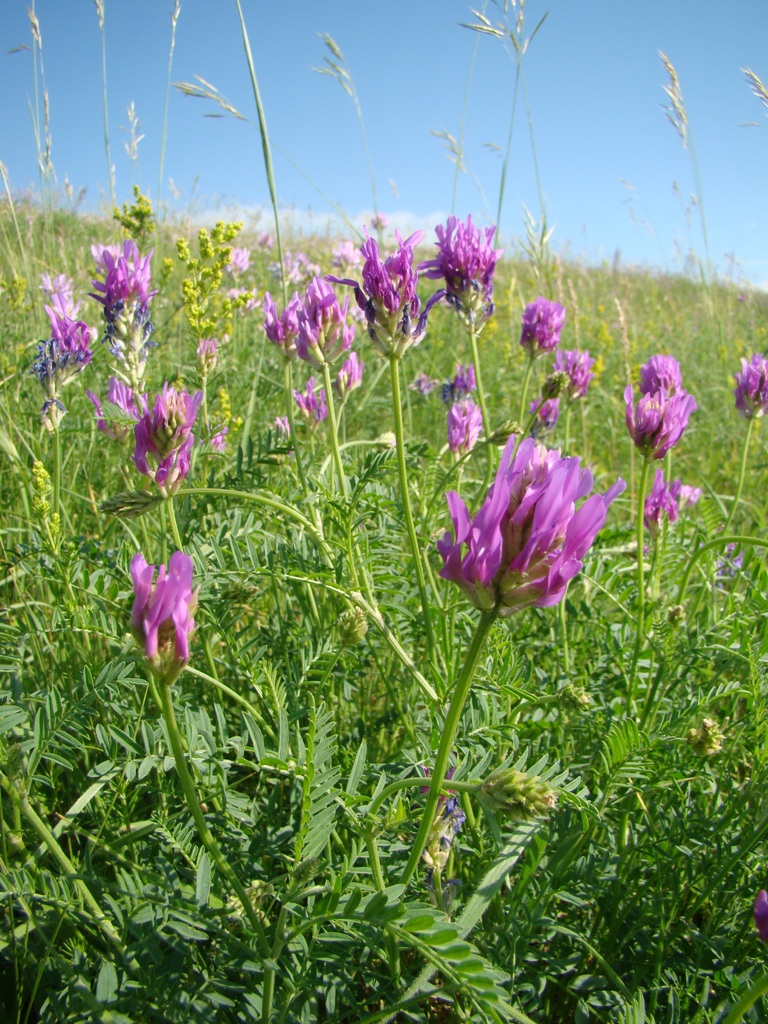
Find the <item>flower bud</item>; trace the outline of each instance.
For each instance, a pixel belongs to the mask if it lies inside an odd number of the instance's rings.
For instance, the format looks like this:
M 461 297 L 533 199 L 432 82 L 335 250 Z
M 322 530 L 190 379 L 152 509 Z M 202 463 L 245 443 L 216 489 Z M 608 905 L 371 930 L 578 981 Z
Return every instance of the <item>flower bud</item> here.
M 576 710 L 583 710 L 589 707 L 593 702 L 592 698 L 585 688 L 568 683 L 557 694 L 558 699 L 565 705 Z
M 364 612 L 360 608 L 354 607 L 344 611 L 339 617 L 336 623 L 340 641 L 343 647 L 352 646 L 362 641 L 368 630 L 368 623 Z
M 557 799 L 555 791 L 538 776 L 532 776 L 512 768 L 498 770 L 490 775 L 475 791 L 478 798 L 489 810 L 509 816 L 514 820 L 527 820 L 545 814 L 556 806 Z
M 164 501 L 160 495 L 154 494 L 146 490 L 136 490 L 129 492 L 122 492 L 101 502 L 99 508 L 104 514 L 121 518 L 136 518 L 155 508 Z
M 701 756 L 710 756 L 721 751 L 724 734 L 717 722 L 709 718 L 704 718 L 698 728 L 694 727 L 687 732 L 687 741 L 694 751 Z
M 545 399 L 553 399 L 558 397 L 569 387 L 570 379 L 568 373 L 563 370 L 555 370 L 546 377 L 542 390 L 542 394 Z

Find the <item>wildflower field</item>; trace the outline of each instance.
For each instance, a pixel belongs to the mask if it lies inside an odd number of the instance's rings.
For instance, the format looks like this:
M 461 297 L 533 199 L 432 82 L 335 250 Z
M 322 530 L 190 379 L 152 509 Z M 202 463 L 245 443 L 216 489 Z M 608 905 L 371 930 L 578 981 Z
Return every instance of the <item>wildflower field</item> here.
M 764 412 L 768 411 L 768 297 L 701 275 L 695 279 L 566 262 L 546 239 L 503 252 L 493 228 L 456 214 L 429 234 L 392 232 L 383 213 L 343 237 L 299 238 L 222 222 L 210 230 L 160 217 L 141 191 L 114 216 L 85 217 L 6 188 L 0 207 L 0 671 L 0 1020 L 11 1022 L 279 1022 L 471 1021 L 721 1023 L 766 1020 L 768 703 Z

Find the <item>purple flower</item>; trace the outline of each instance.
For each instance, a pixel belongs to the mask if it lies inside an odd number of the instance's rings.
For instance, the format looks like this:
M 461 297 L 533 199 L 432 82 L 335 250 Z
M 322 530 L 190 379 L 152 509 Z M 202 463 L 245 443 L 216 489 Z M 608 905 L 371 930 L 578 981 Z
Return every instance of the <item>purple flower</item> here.
M 732 578 L 743 568 L 744 552 L 736 552 L 737 547 L 736 543 L 730 543 L 725 546 L 723 558 L 717 560 L 715 572 L 717 578 Z
M 138 470 L 152 479 L 165 497 L 173 495 L 189 472 L 191 450 L 195 440 L 192 431 L 202 397 L 202 390 L 191 396 L 185 391 L 177 392 L 171 385 L 164 383 L 162 392 L 157 395 L 151 411 L 143 397 L 144 413 L 134 429 L 135 447 L 133 459 Z
M 470 214 L 465 224 L 451 214 L 445 227 L 441 225 L 436 226 L 438 255 L 432 260 L 423 262 L 418 266 L 428 279 L 444 279 L 447 300 L 458 312 L 466 314 L 472 323 L 478 313 L 486 321 L 493 312 L 493 279 L 496 263 L 504 250 L 493 250 L 491 243 L 496 230 L 495 225 L 482 230 L 474 226 Z
M 644 523 L 646 527 L 652 534 L 656 533 L 664 515 L 671 524 L 678 518 L 678 503 L 672 491 L 665 483 L 663 470 L 659 468 L 656 472 L 653 486 L 651 492 L 646 496 L 644 504 Z
M 420 372 L 414 381 L 408 385 L 409 390 L 417 391 L 421 394 L 426 396 L 432 392 L 440 383 L 439 379 L 431 378 L 426 372 Z
M 764 890 L 760 890 L 757 895 L 754 906 L 754 918 L 759 937 L 763 942 L 768 942 L 768 893 Z
M 734 392 L 736 408 L 744 418 L 761 418 L 768 410 L 768 360 L 763 354 L 754 354 L 748 363 L 746 359 L 742 357 L 742 372 L 736 374 L 737 387 Z
M 135 422 L 140 419 L 146 408 L 141 408 L 133 391 L 129 386 L 115 377 L 111 377 L 108 383 L 107 404 L 113 408 L 105 413 L 98 397 L 92 391 L 86 391 L 87 396 L 96 408 L 97 422 L 98 429 L 103 432 L 111 439 L 117 441 L 122 441 L 133 431 Z
M 342 402 L 346 401 L 346 399 L 351 391 L 360 387 L 362 382 L 362 376 L 365 364 L 360 362 L 356 353 L 352 352 L 349 357 L 342 365 L 335 382 L 335 386 Z
M 443 401 L 447 403 L 459 401 L 468 395 L 476 389 L 476 378 L 473 364 L 463 365 L 457 364 L 454 378 L 448 381 L 442 386 L 441 395 Z
M 122 254 L 116 257 L 106 247 L 100 252 L 105 280 L 93 279 L 95 293 L 89 294 L 104 307 L 106 330 L 103 340 L 109 345 L 110 353 L 127 366 L 130 381 L 135 387 L 143 376 L 145 365 L 152 343 L 151 339 L 154 328 L 150 319 L 149 301 L 158 292 L 150 291 L 152 251 L 142 259 L 134 242 L 127 239 L 123 245 Z
M 276 416 L 274 423 L 274 428 L 280 437 L 285 439 L 290 438 L 290 424 L 287 416 Z
M 221 425 L 212 435 L 209 442 L 212 450 L 218 453 L 223 453 L 226 449 L 226 438 L 230 428 L 226 425 Z
M 384 231 L 388 226 L 388 216 L 384 213 L 381 213 L 371 216 L 371 227 L 378 232 L 379 230 Z
M 266 334 L 270 341 L 279 347 L 287 361 L 296 357 L 296 341 L 299 331 L 299 311 L 301 307 L 301 303 L 298 293 L 294 294 L 282 313 L 278 317 L 277 308 L 271 296 L 267 291 L 263 300 L 263 306 L 265 317 L 264 325 Z
M 558 422 L 560 409 L 558 397 L 547 399 L 536 399 L 530 403 L 529 410 L 532 415 L 535 414 L 536 418 L 531 431 L 532 436 L 536 437 L 545 432 L 551 431 Z
M 440 290 L 431 298 L 422 313 L 419 298 L 416 291 L 417 275 L 413 265 L 415 247 L 423 237 L 423 231 L 417 231 L 404 241 L 397 231 L 398 249 L 382 262 L 376 240 L 368 236 L 360 249 L 364 259 L 362 282 L 326 275 L 326 280 L 354 287 L 357 305 L 365 313 L 369 336 L 379 351 L 385 355 L 394 355 L 399 358 L 408 348 L 419 343 L 425 335 L 429 311 L 444 293 Z
M 698 503 L 702 495 L 702 489 L 682 484 L 679 479 L 675 479 L 670 486 L 669 490 L 672 496 L 677 502 L 680 510 L 690 507 Z
M 316 392 L 316 382 L 314 377 L 310 377 L 307 382 L 305 393 L 294 390 L 293 395 L 298 407 L 311 429 L 315 428 L 318 424 L 327 418 L 328 412 L 325 392 L 323 388 Z
M 251 254 L 249 249 L 245 247 L 234 247 L 231 251 L 230 261 L 225 268 L 231 275 L 236 276 L 246 272 L 249 268 L 251 264 Z
M 206 377 L 215 369 L 217 362 L 217 340 L 213 338 L 200 339 L 197 348 L 197 356 L 202 376 Z
M 260 232 L 257 239 L 258 246 L 263 250 L 271 250 L 274 244 L 274 239 L 273 235 L 267 232 Z
M 316 276 L 306 289 L 304 301 L 298 310 L 298 335 L 296 339 L 296 350 L 298 357 L 319 367 L 332 362 L 351 347 L 354 337 L 354 326 L 346 324 L 349 299 L 345 298 L 343 306 L 340 306 L 334 290 L 326 281 Z
M 526 307 L 522 317 L 521 346 L 528 351 L 532 359 L 542 353 L 554 350 L 560 342 L 560 335 L 566 319 L 566 309 L 558 303 L 542 297 L 539 297 Z
M 52 278 L 48 273 L 41 273 L 41 290 L 45 291 L 53 308 L 57 314 L 74 319 L 82 306 L 80 302 L 74 303 L 72 291 L 74 281 L 65 274 L 60 274 Z
M 553 368 L 555 372 L 564 372 L 568 375 L 569 383 L 566 392 L 568 399 L 574 400 L 585 397 L 590 383 L 596 375 L 591 371 L 596 359 L 590 357 L 588 351 L 581 352 L 577 350 L 560 350 L 556 352 Z
M 649 394 L 664 389 L 669 396 L 673 395 L 682 390 L 682 381 L 680 367 L 678 361 L 669 355 L 654 355 L 641 368 L 639 389 L 642 394 Z
M 171 685 L 189 660 L 189 639 L 195 627 L 193 616 L 197 606 L 198 589 L 192 591 L 193 567 L 191 557 L 177 550 L 170 558 L 168 568 L 161 564 L 155 581 L 155 565 L 148 565 L 141 553 L 137 553 L 130 563 L 135 595 L 132 610 L 132 628 L 138 642 L 143 645 L 145 654 L 152 671 L 165 685 Z
M 285 251 L 284 256 L 285 279 L 287 283 L 300 285 L 320 274 L 320 267 L 316 264 L 311 262 L 308 256 L 304 252 L 299 252 L 294 256 L 291 252 Z M 281 267 L 279 261 L 268 265 L 275 277 L 281 278 Z
M 447 415 L 448 443 L 451 452 L 459 456 L 466 454 L 474 447 L 482 430 L 483 424 L 481 409 L 470 398 L 465 398 L 452 406 Z
M 524 440 L 515 455 L 515 437 L 508 439 L 495 481 L 483 506 L 473 520 L 458 493 L 449 491 L 447 499 L 455 530 L 436 545 L 445 564 L 439 575 L 458 584 L 476 607 L 506 616 L 527 606 L 546 607 L 558 603 L 564 596 L 568 582 L 581 570 L 583 557 L 605 521 L 608 504 L 626 488 L 621 478 L 603 495 L 593 494 L 576 510 L 576 502 L 592 490 L 592 473 L 581 469 L 578 457 L 562 458 L 558 450 L 549 451 L 530 438 Z
M 332 262 L 334 266 L 344 271 L 358 267 L 362 261 L 361 255 L 353 242 L 346 239 L 335 246 L 333 254 Z
M 56 430 L 66 410 L 59 397 L 62 388 L 91 361 L 90 334 L 86 324 L 63 315 L 46 306 L 51 325 L 50 340 L 38 342 L 38 355 L 30 370 L 40 384 L 45 397 L 41 412 L 42 424 L 50 431 Z
M 624 393 L 626 408 L 625 418 L 628 430 L 636 447 L 647 456 L 659 460 L 673 447 L 678 443 L 688 424 L 690 414 L 698 408 L 696 400 L 684 390 L 670 396 L 663 388 L 657 392 L 641 395 L 635 408 L 634 403 L 634 388 L 629 384 Z

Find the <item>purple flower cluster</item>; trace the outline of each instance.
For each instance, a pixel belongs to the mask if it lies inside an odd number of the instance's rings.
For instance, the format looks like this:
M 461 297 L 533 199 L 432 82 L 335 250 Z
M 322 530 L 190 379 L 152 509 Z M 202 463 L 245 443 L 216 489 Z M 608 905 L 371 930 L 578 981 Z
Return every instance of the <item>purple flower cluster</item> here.
M 172 496 L 189 473 L 191 452 L 194 442 L 193 428 L 202 396 L 201 390 L 191 396 L 185 391 L 178 392 L 171 385 L 164 383 L 162 392 L 157 395 L 151 411 L 145 397 L 141 399 L 144 412 L 134 428 L 135 448 L 133 459 L 138 471 L 150 477 L 159 488 L 164 497 Z
M 41 274 L 41 283 L 40 287 L 47 295 L 51 306 L 58 315 L 72 319 L 76 318 L 81 306 L 81 302 L 75 302 L 73 296 L 73 280 L 64 274 L 59 274 L 52 278 L 49 273 L 45 272 Z
M 603 495 L 593 494 L 576 510 L 576 502 L 588 495 L 593 483 L 591 472 L 580 468 L 579 458 L 562 458 L 558 451 L 549 451 L 529 437 L 516 450 L 514 435 L 507 442 L 495 480 L 483 506 L 473 520 L 458 493 L 449 491 L 447 499 L 454 526 L 453 536 L 448 532 L 437 546 L 445 564 L 439 575 L 458 584 L 476 607 L 505 616 L 528 606 L 545 607 L 558 603 L 564 596 L 568 582 L 581 570 L 582 559 L 603 524 L 609 504 L 626 488 L 621 478 Z
M 356 353 L 352 352 L 349 357 L 342 365 L 337 376 L 335 383 L 335 387 L 343 404 L 351 392 L 361 386 L 362 380 L 362 376 L 365 364 L 360 361 Z
M 745 419 L 760 418 L 768 412 L 768 360 L 763 354 L 753 354 L 749 362 L 742 357 L 742 371 L 736 374 L 737 387 L 734 392 L 736 408 Z
M 189 639 L 195 627 L 193 616 L 197 606 L 198 589 L 193 591 L 193 566 L 191 558 L 179 550 L 170 556 L 168 568 L 161 564 L 155 581 L 155 566 L 148 564 L 140 552 L 130 562 L 135 595 L 132 610 L 132 628 L 138 642 L 142 645 L 151 670 L 165 686 L 173 683 L 189 659 Z
M 251 251 L 246 247 L 234 247 L 231 251 L 230 261 L 225 268 L 228 273 L 235 277 L 248 271 L 251 265 Z
M 106 325 L 104 340 L 109 346 L 111 354 L 127 367 L 129 382 L 136 388 L 142 379 L 154 328 L 150 319 L 149 302 L 156 292 L 150 290 L 152 251 L 142 259 L 133 240 L 125 240 L 120 256 L 115 256 L 106 246 L 99 251 L 104 280 L 94 279 L 92 283 L 96 291 L 90 295 L 103 306 Z
M 587 351 L 581 352 L 577 350 L 557 350 L 553 367 L 555 372 L 563 372 L 567 374 L 569 381 L 565 394 L 572 401 L 585 397 L 590 383 L 594 379 L 595 375 L 592 371 L 595 361 Z
M 146 410 L 146 396 L 134 396 L 133 389 L 115 377 L 111 377 L 108 383 L 107 402 L 109 407 L 105 413 L 99 398 L 92 391 L 86 391 L 86 395 L 95 406 L 98 429 L 106 434 L 109 439 L 122 442 L 134 429 L 134 424 L 138 422 Z
M 445 382 L 442 386 L 441 393 L 442 400 L 447 403 L 460 401 L 475 391 L 477 386 L 475 370 L 473 364 L 456 364 L 456 368 L 454 378 Z
M 307 287 L 303 304 L 299 305 L 297 312 L 298 324 L 298 334 L 296 340 L 296 350 L 298 357 L 319 367 L 332 362 L 351 347 L 354 336 L 354 327 L 347 324 L 348 297 L 341 307 L 334 290 L 326 281 L 316 276 Z
M 293 395 L 299 409 L 312 430 L 328 417 L 328 412 L 325 391 L 322 387 L 316 391 L 316 381 L 312 375 L 307 382 L 305 392 L 294 390 Z
M 522 327 L 520 339 L 520 345 L 529 352 L 532 360 L 542 353 L 552 351 L 559 345 L 561 332 L 566 318 L 566 309 L 557 302 L 539 297 L 526 307 L 522 317 Z
M 657 469 L 655 476 L 654 483 L 650 493 L 646 496 L 644 504 L 644 525 L 652 534 L 656 533 L 664 516 L 669 523 L 675 522 L 679 513 L 679 506 L 671 488 L 667 487 L 662 469 Z
M 93 354 L 90 348 L 90 333 L 84 321 L 76 321 L 45 306 L 51 325 L 51 335 L 49 340 L 39 342 L 37 356 L 30 370 L 39 382 L 45 396 L 41 412 L 42 424 L 50 431 L 56 430 L 66 410 L 59 396 L 62 388 L 90 362 Z
M 475 445 L 483 428 L 482 411 L 470 398 L 464 398 L 451 407 L 447 416 L 448 446 L 451 452 L 458 456 L 466 455 Z
M 302 285 L 308 282 L 314 277 L 320 274 L 320 267 L 311 261 L 304 252 L 293 254 L 288 250 L 284 254 L 285 280 L 287 284 Z M 277 279 L 281 278 L 281 266 L 279 262 L 274 262 L 269 265 L 270 270 Z
M 459 312 L 467 316 L 473 325 L 479 313 L 482 323 L 493 314 L 493 280 L 496 264 L 503 252 L 492 248 L 491 243 L 496 230 L 495 225 L 481 230 L 473 225 L 471 215 L 463 223 L 451 214 L 445 226 L 436 225 L 438 255 L 434 259 L 422 262 L 418 267 L 429 279 L 444 279 L 446 299 Z
M 412 383 L 408 385 L 409 390 L 416 391 L 425 396 L 431 393 L 440 383 L 439 379 L 430 377 L 427 373 L 422 371 L 418 374 L 416 378 Z
M 764 890 L 760 890 L 757 895 L 754 906 L 754 918 L 759 938 L 764 942 L 768 942 L 768 893 Z
M 265 317 L 265 331 L 268 339 L 279 347 L 287 361 L 296 357 L 296 341 L 299 331 L 299 311 L 301 307 L 301 300 L 296 292 L 283 311 L 278 316 L 277 307 L 272 297 L 268 291 L 263 298 L 263 306 Z
M 678 443 L 687 426 L 691 413 L 698 408 L 695 398 L 682 388 L 678 363 L 671 357 L 655 356 L 641 368 L 641 394 L 635 406 L 634 401 L 634 390 L 631 384 L 625 389 L 624 396 L 626 406 L 625 417 L 628 430 L 636 447 L 647 457 L 652 457 L 657 460 L 663 458 L 669 450 Z
M 560 408 L 558 397 L 546 399 L 541 398 L 531 401 L 529 408 L 531 415 L 535 415 L 535 420 L 531 430 L 531 436 L 537 437 L 554 429 L 559 418 Z
M 444 294 L 440 290 L 429 301 L 423 311 L 416 291 L 417 273 L 413 266 L 415 246 L 422 240 L 423 232 L 418 230 L 404 241 L 397 231 L 398 248 L 382 262 L 377 241 L 368 236 L 360 249 L 363 258 L 362 282 L 326 274 L 326 281 L 353 287 L 358 307 L 364 312 L 371 340 L 382 354 L 399 357 L 410 347 L 419 343 L 425 334 L 429 312 L 432 306 Z

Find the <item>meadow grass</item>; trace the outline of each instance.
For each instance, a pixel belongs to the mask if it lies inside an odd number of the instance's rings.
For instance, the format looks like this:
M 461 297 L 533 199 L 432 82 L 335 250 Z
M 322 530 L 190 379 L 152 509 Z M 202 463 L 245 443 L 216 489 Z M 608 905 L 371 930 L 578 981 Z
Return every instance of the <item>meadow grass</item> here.
M 238 225 L 159 221 L 141 193 L 110 220 L 13 195 L 5 177 L 0 214 L 0 482 L 3 498 L 0 526 L 0 1009 L 8 1022 L 330 1021 L 727 1022 L 766 1020 L 764 954 L 752 918 L 755 895 L 766 883 L 766 529 L 764 420 L 739 417 L 732 394 L 741 359 L 768 350 L 767 298 L 703 274 L 698 279 L 566 260 L 551 250 L 545 218 L 530 222 L 526 245 L 497 262 L 493 314 L 440 300 L 431 311 L 423 339 L 407 347 L 418 311 L 386 342 L 380 307 L 357 325 L 354 349 L 365 364 L 361 385 L 341 401 L 331 385 L 339 367 L 286 358 L 265 332 L 263 297 L 269 290 L 281 311 L 295 287 L 307 309 L 314 275 L 360 279 L 360 268 L 338 269 L 332 252 L 341 239 L 282 236 L 279 245 Z M 555 352 L 532 361 L 521 344 L 521 314 L 541 294 L 568 313 L 560 347 L 592 354 L 596 378 L 537 440 L 590 468 L 600 495 L 620 477 L 627 481 L 559 604 L 500 614 L 506 593 L 477 608 L 451 580 L 436 545 L 452 527 L 445 494 L 458 490 L 473 515 L 484 504 L 508 438 L 530 432 Z M 121 363 L 105 342 L 91 247 L 127 239 L 152 258 L 152 349 Z M 175 484 L 140 473 L 139 414 L 104 403 L 115 370 L 152 404 L 165 384 L 199 398 L 188 470 Z M 698 407 L 678 444 L 654 462 L 633 445 L 625 421 L 624 389 L 657 353 L 676 358 Z M 40 382 L 61 371 L 29 372 L 50 332 L 42 275 L 67 275 L 94 353 L 42 418 Z M 160 654 L 152 660 L 135 577 L 137 552 L 153 566 L 188 556 L 197 594 L 184 599 L 195 621 L 188 660 L 179 656 L 167 615 L 160 623 Z M 457 368 L 474 363 L 484 423 L 475 444 L 455 457 L 446 439 Z M 641 511 L 657 468 L 702 492 L 697 502 L 649 531 Z M 328 419 L 303 418 L 293 399 L 312 375 L 326 389 Z M 242 22 L 275 212 L 278 205 L 264 110 Z M 343 85 L 352 73 L 328 36 L 329 67 Z M 100 429 L 87 389 L 100 398 L 117 441 Z M 421 310 L 439 284 L 420 275 Z M 423 239 L 415 261 L 434 258 L 433 238 Z M 429 394 L 412 387 L 422 373 L 436 384 Z M 396 244 L 378 228 L 385 252 Z

